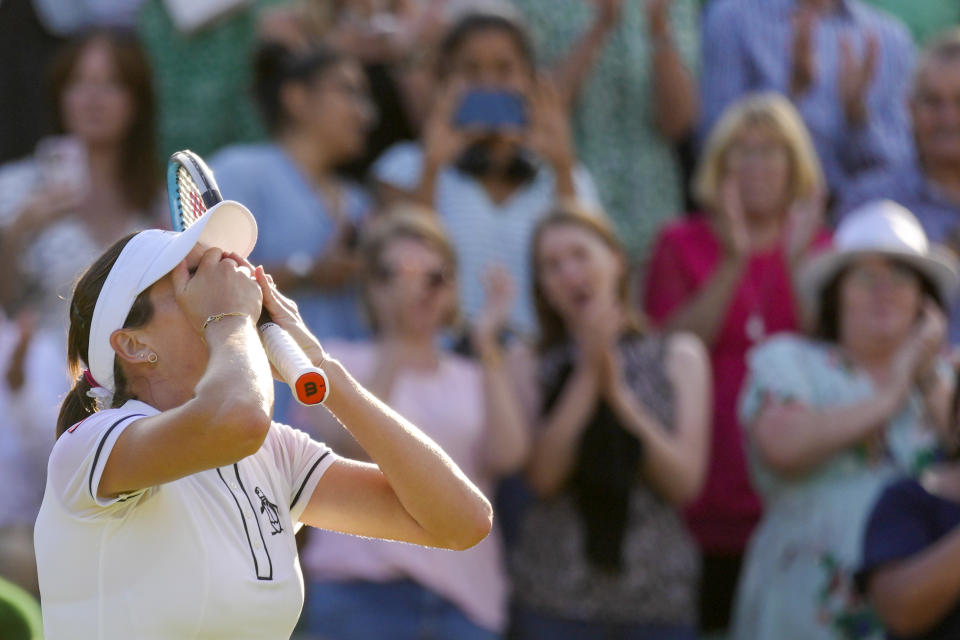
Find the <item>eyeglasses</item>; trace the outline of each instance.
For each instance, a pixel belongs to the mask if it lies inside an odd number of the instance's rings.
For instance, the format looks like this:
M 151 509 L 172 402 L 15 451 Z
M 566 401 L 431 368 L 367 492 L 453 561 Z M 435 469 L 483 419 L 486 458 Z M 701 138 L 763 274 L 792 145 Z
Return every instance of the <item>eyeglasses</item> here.
M 374 271 L 373 276 L 379 282 L 385 284 L 393 284 L 402 277 L 419 276 L 422 282 L 428 290 L 433 291 L 438 290 L 448 284 L 452 279 L 450 272 L 445 269 L 432 269 L 425 272 L 419 272 L 414 269 L 400 269 L 391 265 L 378 265 Z
M 874 289 L 883 284 L 897 289 L 916 285 L 918 281 L 918 276 L 910 267 L 898 264 L 893 264 L 889 268 L 881 269 L 863 266 L 851 268 L 848 274 L 849 281 L 861 287 Z

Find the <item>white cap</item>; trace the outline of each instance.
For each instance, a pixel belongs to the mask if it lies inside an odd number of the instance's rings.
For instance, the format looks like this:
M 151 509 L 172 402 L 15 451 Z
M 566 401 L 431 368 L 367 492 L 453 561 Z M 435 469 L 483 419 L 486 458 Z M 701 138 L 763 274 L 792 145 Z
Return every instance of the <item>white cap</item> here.
M 104 282 L 96 303 L 90 327 L 88 350 L 88 368 L 95 381 L 112 395 L 116 391 L 113 373 L 115 354 L 109 340 L 113 332 L 122 328 L 137 296 L 174 269 L 198 243 L 247 257 L 255 245 L 257 237 L 257 227 L 254 217 L 246 207 L 234 201 L 222 201 L 210 209 L 185 231 L 177 232 L 152 229 L 139 232 L 125 245 Z
M 811 258 L 801 269 L 798 280 L 799 290 L 811 308 L 817 309 L 823 288 L 856 257 L 868 254 L 880 254 L 906 263 L 925 276 L 936 288 L 944 304 L 949 304 L 956 296 L 959 279 L 957 261 L 949 251 L 930 244 L 919 222 L 909 210 L 890 200 L 880 200 L 867 203 L 844 217 L 838 226 L 834 238 L 834 247 Z

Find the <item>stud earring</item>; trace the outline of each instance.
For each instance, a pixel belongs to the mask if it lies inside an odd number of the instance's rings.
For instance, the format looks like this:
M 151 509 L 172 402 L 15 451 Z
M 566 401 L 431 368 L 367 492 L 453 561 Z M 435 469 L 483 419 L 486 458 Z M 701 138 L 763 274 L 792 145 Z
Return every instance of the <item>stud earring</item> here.
M 148 363 L 152 364 L 156 364 L 158 361 L 158 356 L 155 352 L 151 352 L 147 357 L 147 359 Z

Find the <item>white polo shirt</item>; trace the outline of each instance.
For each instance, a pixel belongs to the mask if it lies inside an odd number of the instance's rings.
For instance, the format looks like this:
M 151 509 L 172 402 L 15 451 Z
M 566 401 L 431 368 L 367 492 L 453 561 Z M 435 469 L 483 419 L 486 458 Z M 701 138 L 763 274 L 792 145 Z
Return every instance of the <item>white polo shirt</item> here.
M 260 451 L 232 465 L 200 472 L 173 482 L 107 500 L 97 498 L 98 486 L 106 461 L 121 432 L 140 417 L 156 415 L 159 411 L 140 401 L 128 401 L 123 407 L 99 412 L 71 428 L 59 438 L 50 457 L 46 490 L 34 532 L 46 636 L 48 640 L 69 639 L 289 639 L 303 604 L 303 583 L 294 536 L 299 518 L 320 478 L 337 457 L 324 445 L 285 424 L 273 423 Z

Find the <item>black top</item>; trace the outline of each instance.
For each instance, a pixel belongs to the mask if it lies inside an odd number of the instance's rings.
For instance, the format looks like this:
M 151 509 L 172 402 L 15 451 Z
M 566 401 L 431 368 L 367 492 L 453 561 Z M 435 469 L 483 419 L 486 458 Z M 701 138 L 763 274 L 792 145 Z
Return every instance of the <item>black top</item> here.
M 960 504 L 929 493 L 915 479 L 904 479 L 894 483 L 886 489 L 872 511 L 865 533 L 863 555 L 863 564 L 857 576 L 860 584 L 865 586 L 871 572 L 890 563 L 905 559 L 926 549 L 951 532 L 960 524 Z M 960 599 L 948 615 L 929 633 L 909 638 L 888 633 L 889 640 L 955 640 L 960 638 Z

